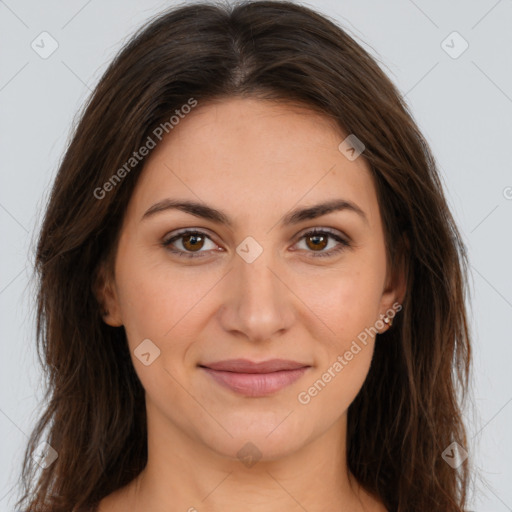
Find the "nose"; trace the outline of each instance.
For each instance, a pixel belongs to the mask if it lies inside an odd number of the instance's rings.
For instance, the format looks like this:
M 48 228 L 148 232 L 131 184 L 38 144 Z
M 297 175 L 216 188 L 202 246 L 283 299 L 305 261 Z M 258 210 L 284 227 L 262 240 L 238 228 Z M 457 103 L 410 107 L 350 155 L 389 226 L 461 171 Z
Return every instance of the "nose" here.
M 264 251 L 253 263 L 248 263 L 237 255 L 234 266 L 226 277 L 225 290 L 226 295 L 219 312 L 219 319 L 222 326 L 225 330 L 240 337 L 245 336 L 249 341 L 258 342 L 273 339 L 289 330 L 295 318 L 293 303 L 293 292 L 287 287 L 284 272 L 271 257 L 270 251 Z

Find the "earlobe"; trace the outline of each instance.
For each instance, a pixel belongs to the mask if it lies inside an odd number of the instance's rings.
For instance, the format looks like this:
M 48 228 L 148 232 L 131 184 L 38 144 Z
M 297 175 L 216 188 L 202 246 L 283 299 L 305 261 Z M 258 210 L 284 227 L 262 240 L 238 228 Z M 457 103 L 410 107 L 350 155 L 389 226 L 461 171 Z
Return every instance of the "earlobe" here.
M 113 279 L 109 275 L 103 264 L 99 267 L 93 287 L 93 292 L 97 300 L 101 315 L 105 323 L 111 326 L 116 327 L 122 326 L 123 324 L 120 312 L 119 303 Z
M 123 323 L 117 311 L 116 312 L 112 312 L 106 309 L 102 311 L 102 317 L 105 323 L 111 326 L 115 327 L 119 327 L 123 325 Z

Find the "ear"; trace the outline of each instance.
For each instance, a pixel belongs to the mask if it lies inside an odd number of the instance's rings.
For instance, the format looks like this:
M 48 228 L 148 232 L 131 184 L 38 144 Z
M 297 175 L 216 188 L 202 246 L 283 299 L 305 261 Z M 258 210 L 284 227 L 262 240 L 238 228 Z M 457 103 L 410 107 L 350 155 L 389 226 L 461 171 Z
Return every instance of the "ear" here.
M 389 271 L 387 276 L 386 285 L 381 299 L 380 310 L 381 317 L 385 315 L 390 311 L 397 313 L 401 308 L 397 309 L 398 305 L 402 306 L 407 290 L 409 267 L 410 243 L 406 235 L 403 233 L 397 252 L 397 261 L 394 269 Z
M 101 263 L 96 274 L 93 286 L 93 292 L 98 302 L 104 322 L 113 327 L 118 327 L 123 325 L 120 309 L 117 291 L 113 277 L 113 272 L 109 272 L 106 267 L 105 263 Z

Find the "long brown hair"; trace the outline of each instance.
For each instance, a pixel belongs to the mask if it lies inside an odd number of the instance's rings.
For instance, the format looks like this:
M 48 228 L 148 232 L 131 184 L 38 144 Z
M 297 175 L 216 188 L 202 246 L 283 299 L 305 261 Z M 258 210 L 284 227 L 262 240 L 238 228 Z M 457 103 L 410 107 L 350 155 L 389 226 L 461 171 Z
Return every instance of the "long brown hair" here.
M 132 364 L 124 329 L 106 326 L 93 290 L 99 264 L 112 260 L 124 212 L 144 162 L 126 168 L 119 181 L 104 186 L 161 125 L 192 98 L 200 105 L 210 100 L 237 96 L 298 102 L 334 119 L 346 133 L 354 134 L 365 144 L 364 155 L 371 167 L 384 225 L 388 258 L 393 269 L 405 260 L 398 250 L 406 239 L 407 292 L 392 329 L 379 336 L 368 378 L 348 411 L 347 454 L 350 471 L 367 490 L 380 498 L 390 512 L 462 511 L 466 505 L 470 476 L 468 460 L 454 469 L 441 454 L 453 442 L 466 447 L 466 433 L 461 410 L 467 394 L 471 355 L 466 308 L 468 264 L 466 250 L 446 202 L 436 163 L 401 94 L 368 53 L 334 22 L 306 7 L 291 2 L 257 1 L 233 5 L 202 3 L 180 5 L 147 22 L 110 64 L 86 105 L 62 161 L 46 209 L 38 243 L 35 267 L 38 279 L 37 316 L 37 348 L 47 377 L 44 409 L 29 439 L 22 470 L 23 493 L 16 505 L 31 511 L 69 512 L 87 509 L 137 476 L 147 463 L 145 394 Z M 31 455 L 44 440 L 59 454 L 52 464 L 38 472 Z

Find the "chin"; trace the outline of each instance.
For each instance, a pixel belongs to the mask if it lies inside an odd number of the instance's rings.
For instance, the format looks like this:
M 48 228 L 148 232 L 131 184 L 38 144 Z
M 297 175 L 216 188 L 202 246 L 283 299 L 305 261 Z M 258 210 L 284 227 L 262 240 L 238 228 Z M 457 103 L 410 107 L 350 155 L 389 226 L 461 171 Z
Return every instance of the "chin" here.
M 271 413 L 250 415 L 245 413 L 243 417 L 232 418 L 229 422 L 226 418 L 221 422 L 231 435 L 219 433 L 214 439 L 208 439 L 207 443 L 211 449 L 221 456 L 239 460 L 244 463 L 245 458 L 252 460 L 270 461 L 285 457 L 297 451 L 311 440 L 311 428 L 303 421 L 293 421 L 301 419 L 297 413 L 297 418 L 292 419 L 296 412 L 292 413 L 287 417 L 291 410 L 286 409 L 286 413 L 281 411 L 276 422 L 276 415 Z

